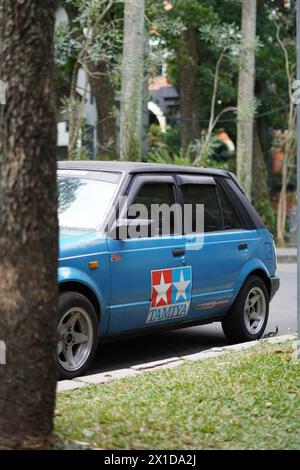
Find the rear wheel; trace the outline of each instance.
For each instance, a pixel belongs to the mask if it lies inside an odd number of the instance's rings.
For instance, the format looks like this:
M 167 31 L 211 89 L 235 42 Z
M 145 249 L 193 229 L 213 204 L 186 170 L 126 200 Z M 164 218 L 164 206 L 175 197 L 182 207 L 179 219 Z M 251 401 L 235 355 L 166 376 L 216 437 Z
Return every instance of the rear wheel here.
M 260 277 L 252 276 L 247 279 L 240 292 L 229 313 L 222 322 L 223 331 L 229 341 L 233 343 L 251 341 L 261 338 L 265 330 L 267 324 L 269 312 L 269 293 L 263 280 Z
M 84 296 L 75 292 L 67 292 L 61 294 L 59 301 L 58 347 L 57 348 L 59 374 L 61 379 L 71 379 L 82 374 L 85 369 L 89 366 L 94 358 L 97 347 L 97 316 L 94 308 L 88 299 Z

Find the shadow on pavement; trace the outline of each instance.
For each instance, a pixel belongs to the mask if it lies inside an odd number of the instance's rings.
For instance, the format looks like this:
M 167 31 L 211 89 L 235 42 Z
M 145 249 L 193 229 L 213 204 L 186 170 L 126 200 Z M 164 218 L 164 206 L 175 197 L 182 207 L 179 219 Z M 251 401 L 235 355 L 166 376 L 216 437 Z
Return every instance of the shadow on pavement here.
M 213 325 L 196 327 L 166 332 L 146 334 L 134 337 L 115 340 L 99 346 L 96 358 L 92 367 L 88 370 L 87 374 L 91 374 L 110 371 L 123 368 L 128 368 L 134 365 L 166 359 L 176 356 L 186 355 L 196 353 L 214 347 L 222 346 L 228 344 L 219 325 L 215 324 Z

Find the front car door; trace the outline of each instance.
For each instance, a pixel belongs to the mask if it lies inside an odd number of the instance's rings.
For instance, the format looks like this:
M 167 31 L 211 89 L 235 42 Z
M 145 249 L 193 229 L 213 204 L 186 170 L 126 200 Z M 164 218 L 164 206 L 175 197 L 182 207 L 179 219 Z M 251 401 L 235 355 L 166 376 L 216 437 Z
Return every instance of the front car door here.
M 169 232 L 160 233 L 160 229 L 150 236 L 120 240 L 108 238 L 108 244 L 111 261 L 111 299 L 109 333 L 112 334 L 175 323 L 188 318 L 190 310 L 192 280 L 191 275 L 191 257 L 190 252 L 186 251 L 186 237 L 176 231 L 175 217 L 171 222 Z M 129 189 L 128 205 L 135 204 L 142 204 L 148 209 L 149 217 L 151 213 L 151 206 L 164 204 L 171 206 L 178 202 L 176 185 L 172 175 L 140 174 L 134 176 Z M 118 216 L 122 219 L 122 213 Z

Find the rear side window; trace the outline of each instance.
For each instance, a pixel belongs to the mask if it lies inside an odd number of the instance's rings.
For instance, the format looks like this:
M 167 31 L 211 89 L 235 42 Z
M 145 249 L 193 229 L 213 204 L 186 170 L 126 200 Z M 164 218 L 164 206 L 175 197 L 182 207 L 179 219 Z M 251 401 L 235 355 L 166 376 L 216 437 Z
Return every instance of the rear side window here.
M 184 201 L 184 204 L 190 204 L 194 206 L 192 224 L 193 230 L 195 233 L 196 225 L 196 204 L 204 204 L 204 228 L 205 232 L 210 232 L 221 231 L 223 227 L 219 204 L 215 186 L 213 185 L 207 185 L 187 184 L 181 186 L 181 189 Z
M 235 210 L 229 198 L 224 190 L 220 185 L 218 188 L 218 193 L 220 201 L 223 216 L 224 226 L 225 230 L 237 230 L 242 229 L 244 228 L 239 216 Z
M 241 212 L 246 223 L 246 227 L 251 230 L 261 228 L 265 228 L 265 225 L 256 211 L 245 195 L 237 185 L 231 178 L 226 181 L 226 185 L 228 185 L 230 191 L 233 195 L 233 197 L 237 200 L 241 207 Z

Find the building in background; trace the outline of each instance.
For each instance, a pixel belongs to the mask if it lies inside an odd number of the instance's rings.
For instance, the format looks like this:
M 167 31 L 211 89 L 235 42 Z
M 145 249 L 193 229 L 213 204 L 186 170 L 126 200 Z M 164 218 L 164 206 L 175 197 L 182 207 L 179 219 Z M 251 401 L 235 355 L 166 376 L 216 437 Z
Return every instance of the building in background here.
M 179 95 L 175 87 L 172 86 L 169 82 L 165 72 L 164 67 L 161 68 L 161 73 L 150 80 L 149 89 L 151 100 L 148 106 L 150 113 L 150 124 L 158 123 L 161 127 L 161 131 L 164 132 L 167 124 L 167 118 L 174 120 L 179 120 Z

